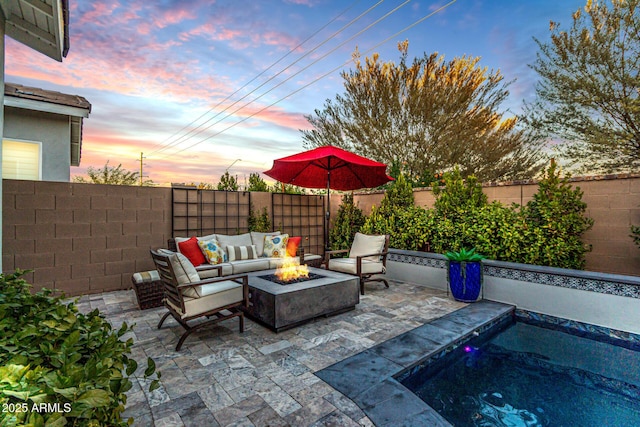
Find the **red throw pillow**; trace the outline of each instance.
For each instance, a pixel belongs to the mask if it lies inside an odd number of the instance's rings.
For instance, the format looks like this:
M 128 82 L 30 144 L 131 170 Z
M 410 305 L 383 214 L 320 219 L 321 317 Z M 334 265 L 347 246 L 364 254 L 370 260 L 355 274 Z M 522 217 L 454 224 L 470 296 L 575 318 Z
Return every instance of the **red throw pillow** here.
M 289 237 L 286 250 L 287 256 L 294 257 L 296 256 L 296 253 L 301 242 L 301 237 Z
M 195 267 L 199 266 L 207 261 L 198 244 L 198 239 L 194 236 L 188 240 L 178 243 L 179 250 L 182 254 L 186 256 L 193 265 Z

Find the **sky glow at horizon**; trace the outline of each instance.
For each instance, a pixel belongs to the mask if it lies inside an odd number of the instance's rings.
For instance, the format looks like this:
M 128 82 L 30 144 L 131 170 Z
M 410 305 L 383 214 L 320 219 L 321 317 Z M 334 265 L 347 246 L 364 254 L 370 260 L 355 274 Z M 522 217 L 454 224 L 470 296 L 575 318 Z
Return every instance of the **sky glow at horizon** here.
M 100 168 L 108 161 L 113 166 L 120 164 L 128 170 L 139 170 L 140 152 L 144 153 L 144 175 L 161 186 L 174 182 L 216 183 L 227 168 L 243 185 L 250 173 L 268 170 L 275 159 L 304 151 L 300 130 L 310 128 L 304 117 L 343 91 L 341 72 L 352 67 L 347 62 L 357 47 L 364 57 L 378 51 L 381 61 L 399 61 L 397 42 L 409 39 L 409 58 L 437 52 L 449 60 L 462 55 L 481 56 L 480 66 L 501 70 L 507 81 L 515 80 L 502 110 L 517 114 L 524 99 L 531 99 L 536 76 L 526 65 L 534 62 L 537 48 L 533 39 L 549 40 L 549 21 L 559 21 L 563 30 L 572 23 L 572 13 L 585 4 L 585 0 L 460 0 L 402 34 L 394 35 L 444 5 L 448 1 L 369 1 L 303 0 L 257 1 L 168 0 L 153 2 L 137 0 L 70 1 L 71 48 L 63 63 L 54 62 L 7 37 L 5 67 L 6 81 L 83 96 L 93 105 L 91 115 L 84 123 L 81 166 L 71 168 L 72 175 L 84 175 L 88 166 Z

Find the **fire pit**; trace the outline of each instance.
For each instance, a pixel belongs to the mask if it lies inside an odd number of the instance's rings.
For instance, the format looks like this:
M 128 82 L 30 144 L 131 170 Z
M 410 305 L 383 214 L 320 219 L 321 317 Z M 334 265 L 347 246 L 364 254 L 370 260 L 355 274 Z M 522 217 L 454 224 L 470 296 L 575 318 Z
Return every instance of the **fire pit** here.
M 310 273 L 306 276 L 301 276 L 293 279 L 285 280 L 282 279 L 274 273 L 274 274 L 259 276 L 258 277 L 262 279 L 267 280 L 280 285 L 289 285 L 297 283 L 300 283 L 321 278 L 325 276 L 314 273 Z
M 311 267 L 308 273 L 309 278 L 299 278 L 281 283 L 274 270 L 249 272 L 249 303 L 244 312 L 248 317 L 264 325 L 277 332 L 288 329 L 321 316 L 328 316 L 354 309 L 359 300 L 359 277 L 340 273 Z

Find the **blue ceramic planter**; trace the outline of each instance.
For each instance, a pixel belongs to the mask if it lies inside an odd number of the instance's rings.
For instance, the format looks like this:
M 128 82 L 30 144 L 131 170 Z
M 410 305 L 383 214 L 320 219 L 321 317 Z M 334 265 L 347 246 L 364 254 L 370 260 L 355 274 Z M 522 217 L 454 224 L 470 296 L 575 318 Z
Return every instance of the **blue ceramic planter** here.
M 448 277 L 449 279 L 449 286 L 454 299 L 463 302 L 475 302 L 479 296 L 482 284 L 482 266 L 480 262 L 469 262 L 449 261 Z

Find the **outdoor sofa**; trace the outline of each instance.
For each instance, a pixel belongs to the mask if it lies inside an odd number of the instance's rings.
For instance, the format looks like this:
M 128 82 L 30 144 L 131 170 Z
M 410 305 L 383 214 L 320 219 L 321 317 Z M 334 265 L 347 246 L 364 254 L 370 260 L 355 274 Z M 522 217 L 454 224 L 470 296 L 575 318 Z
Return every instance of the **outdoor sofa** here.
M 273 254 L 274 256 L 265 256 L 265 238 L 272 242 L 276 236 L 281 236 L 280 231 L 275 232 L 253 232 L 235 235 L 212 234 L 204 236 L 178 237 L 168 239 L 168 251 L 181 253 L 189 258 L 185 253 L 192 249 L 192 258 L 187 260 L 193 264 L 201 280 L 224 276 L 229 276 L 251 272 L 278 268 L 285 260 L 281 253 Z M 154 308 L 163 305 L 163 297 L 164 285 L 156 270 L 141 272 L 132 274 L 132 282 L 140 309 Z M 214 240 L 220 249 L 218 261 L 211 264 L 201 249 L 194 247 L 195 242 L 197 246 L 200 241 L 207 242 Z M 305 253 L 300 243 L 293 253 L 294 257 L 302 264 L 313 266 L 320 266 L 322 259 L 320 255 Z M 229 252 L 229 247 L 235 248 Z M 296 241 L 301 242 L 299 236 Z M 296 240 L 295 237 L 287 240 Z M 201 262 L 197 262 L 198 257 Z
M 214 264 L 207 259 L 201 264 L 194 263 L 195 268 L 202 279 L 217 277 L 278 268 L 283 262 L 285 258 L 277 252 L 270 256 L 265 255 L 265 238 L 268 246 L 275 236 L 285 236 L 278 231 L 273 232 L 252 232 L 235 235 L 212 234 L 204 236 L 178 237 L 168 239 L 168 248 L 173 251 L 182 253 L 189 257 L 184 250 L 185 242 L 194 239 L 201 241 L 210 241 L 215 239 L 224 253 L 222 261 Z M 301 264 L 318 265 L 322 262 L 322 256 L 304 252 L 301 244 L 294 250 L 295 257 Z M 238 250 L 236 248 L 247 248 L 254 247 L 253 251 L 244 249 Z

